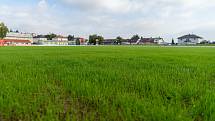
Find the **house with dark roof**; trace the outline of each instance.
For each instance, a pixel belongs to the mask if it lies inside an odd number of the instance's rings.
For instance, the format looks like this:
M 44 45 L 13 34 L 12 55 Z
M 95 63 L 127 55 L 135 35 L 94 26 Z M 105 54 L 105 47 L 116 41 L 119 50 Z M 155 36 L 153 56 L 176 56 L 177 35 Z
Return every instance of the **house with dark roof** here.
M 59 35 L 54 38 L 51 39 L 53 40 L 48 40 L 44 35 L 40 35 L 36 37 L 35 38 L 35 42 L 34 43 L 36 44 L 48 46 L 63 46 L 68 45 L 68 37 L 66 37 Z
M 185 36 L 178 37 L 178 43 L 179 45 L 190 44 L 197 44 L 201 42 L 203 38 L 194 34 L 189 34 L 187 35 L 183 35 Z
M 131 41 L 132 43 L 131 39 L 123 39 L 122 43 L 120 44 L 124 45 L 128 45 L 132 44 Z
M 77 41 L 76 46 L 77 44 L 80 45 L 86 45 L 87 44 L 85 38 L 81 37 L 77 37 L 76 39 L 75 37 L 76 43 Z
M 158 38 L 142 38 L 136 43 L 139 44 L 164 44 L 164 39 L 160 37 L 156 37 Z
M 68 41 L 68 45 L 86 45 L 86 41 L 85 38 L 79 37 L 74 37 L 73 39 L 69 40 Z
M 104 39 L 103 44 L 104 45 L 129 45 L 130 44 L 129 41 L 131 39 L 122 39 L 120 43 L 117 43 L 117 39 L 116 38 L 114 39 Z
M 104 45 L 114 45 L 114 42 L 117 40 L 115 39 L 104 39 L 103 44 Z
M 33 39 L 33 44 L 38 44 L 44 42 L 42 41 L 47 41 L 47 39 L 45 35 L 36 35 L 38 36 L 34 36 Z
M 134 40 L 130 39 L 126 40 L 128 41 L 127 44 L 137 45 L 152 44 L 157 44 L 161 45 L 164 44 L 164 39 L 160 37 L 158 37 L 152 38 L 154 37 L 148 38 L 144 38 L 142 37 L 138 40 Z

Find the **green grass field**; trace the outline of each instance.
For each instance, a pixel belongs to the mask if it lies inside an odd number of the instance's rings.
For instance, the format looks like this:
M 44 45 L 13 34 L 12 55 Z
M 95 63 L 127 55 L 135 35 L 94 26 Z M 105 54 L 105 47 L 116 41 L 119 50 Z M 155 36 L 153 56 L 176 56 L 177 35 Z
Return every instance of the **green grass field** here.
M 0 121 L 68 121 L 72 120 L 87 121 L 134 121 L 140 120 L 145 121 L 211 121 L 215 120 L 215 48 L 176 48 L 154 47 L 144 47 L 138 46 L 134 47 L 124 46 L 117 47 L 111 46 L 105 47 L 0 47 Z

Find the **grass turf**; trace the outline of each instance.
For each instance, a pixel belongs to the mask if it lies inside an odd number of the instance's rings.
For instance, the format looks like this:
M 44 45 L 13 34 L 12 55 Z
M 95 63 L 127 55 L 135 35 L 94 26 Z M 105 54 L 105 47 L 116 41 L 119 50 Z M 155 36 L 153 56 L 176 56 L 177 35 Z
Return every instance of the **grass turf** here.
M 209 121 L 215 119 L 215 48 L 182 48 L 147 47 L 135 46 L 137 47 L 121 46 L 118 47 L 110 46 L 102 47 L 0 47 L 0 121 L 3 120 L 7 121 L 18 120 L 26 121 L 31 120 L 55 121 L 62 120 L 122 120 L 169 121 L 194 121 Z

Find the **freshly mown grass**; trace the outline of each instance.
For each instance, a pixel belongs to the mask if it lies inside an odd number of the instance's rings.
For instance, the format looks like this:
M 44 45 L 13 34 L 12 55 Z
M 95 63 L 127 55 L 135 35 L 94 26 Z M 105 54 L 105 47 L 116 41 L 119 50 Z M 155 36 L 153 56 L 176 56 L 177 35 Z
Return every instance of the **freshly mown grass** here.
M 135 46 L 137 47 L 121 46 L 117 47 L 111 46 L 105 47 L 0 47 L 0 121 L 34 121 L 68 121 L 72 120 L 101 121 L 121 121 L 143 120 L 146 121 L 213 121 L 215 118 L 215 48 L 175 48 L 153 47 L 147 47 Z

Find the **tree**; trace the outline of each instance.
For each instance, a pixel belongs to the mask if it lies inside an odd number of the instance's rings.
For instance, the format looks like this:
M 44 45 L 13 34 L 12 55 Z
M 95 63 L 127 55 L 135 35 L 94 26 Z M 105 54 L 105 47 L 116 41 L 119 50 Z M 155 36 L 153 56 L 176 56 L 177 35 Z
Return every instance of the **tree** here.
M 172 45 L 176 44 L 175 43 L 173 38 L 172 41 Z
M 211 41 L 204 40 L 199 43 L 201 44 L 209 44 L 210 42 Z
M 4 39 L 2 38 L 6 37 L 8 31 L 9 31 L 7 27 L 4 23 L 0 23 L 0 39 Z
M 68 41 L 73 41 L 75 37 L 73 36 L 75 35 L 69 35 L 68 37 Z
M 48 40 L 52 40 L 53 38 L 57 37 L 57 35 L 53 33 L 49 34 L 45 35 L 45 36 Z
M 99 43 L 97 44 L 102 44 L 102 43 L 104 40 L 105 39 L 101 36 L 99 36 L 95 34 L 94 35 L 90 35 L 89 38 L 89 44 L 97 45 L 95 44 Z
M 80 45 L 80 38 L 77 38 L 76 41 L 76 45 Z
M 89 40 L 87 39 L 85 39 L 85 41 L 88 45 L 89 44 Z
M 117 44 L 121 44 L 123 40 L 123 38 L 119 36 L 116 38 L 116 42 L 115 43 Z
M 132 42 L 132 41 L 136 41 L 135 42 L 139 40 L 140 38 L 138 34 L 135 35 L 134 34 L 130 41 L 130 45 Z
M 103 43 L 104 39 L 102 36 L 98 36 L 97 39 L 99 45 L 101 45 Z
M 96 44 L 97 36 L 95 33 L 94 35 L 90 35 L 89 38 L 89 44 L 97 45 Z

